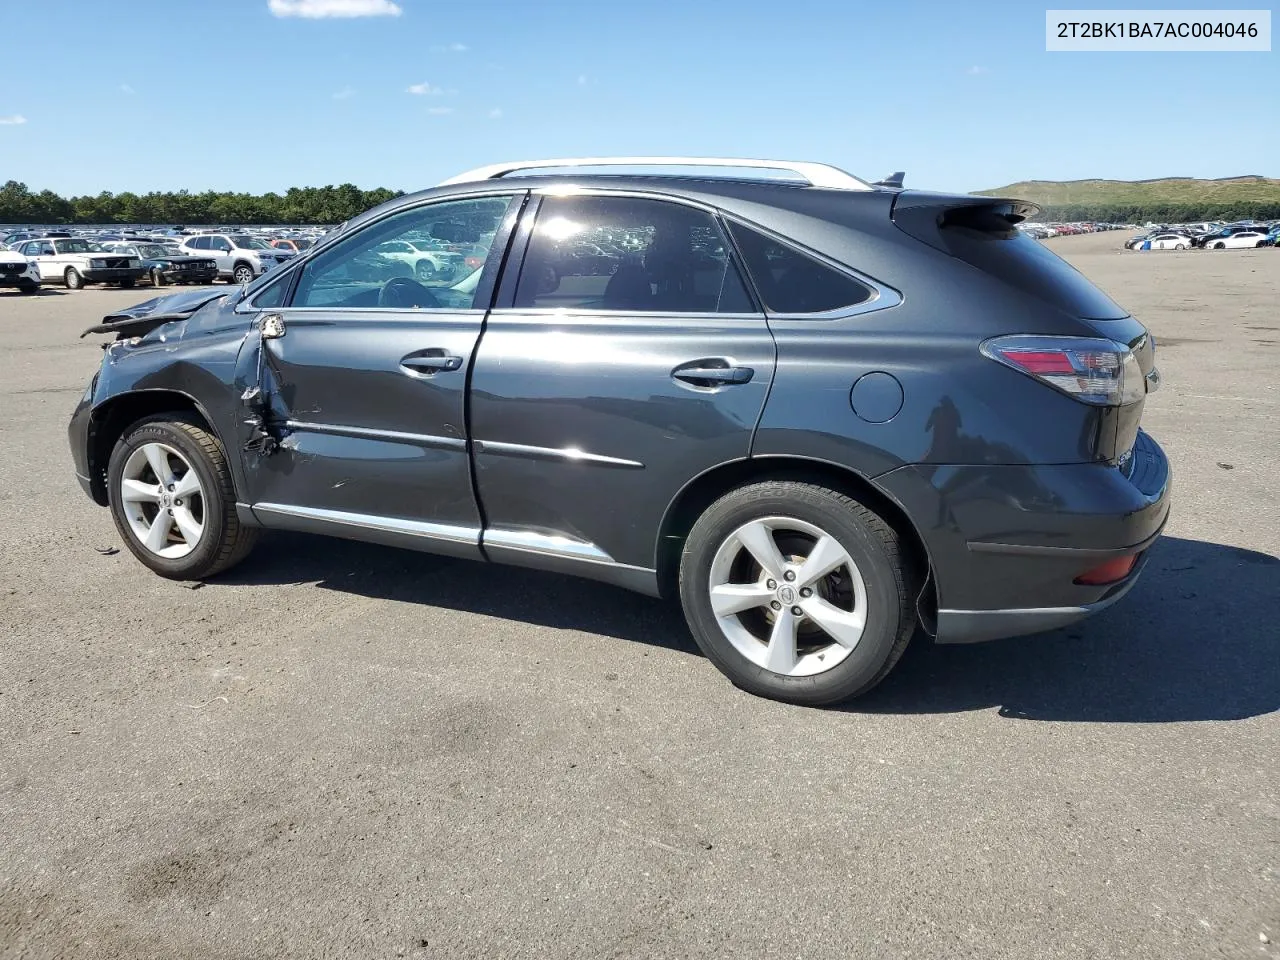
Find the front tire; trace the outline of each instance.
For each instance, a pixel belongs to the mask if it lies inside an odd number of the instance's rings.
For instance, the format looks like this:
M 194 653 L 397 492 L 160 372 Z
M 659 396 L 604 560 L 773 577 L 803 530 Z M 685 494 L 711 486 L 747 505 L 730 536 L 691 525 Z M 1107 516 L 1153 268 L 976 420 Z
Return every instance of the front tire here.
M 244 263 L 235 265 L 232 276 L 232 283 L 242 286 L 252 282 L 255 277 L 255 273 L 252 267 Z
M 686 541 L 680 564 L 680 595 L 687 622 L 702 652 L 737 685 L 762 697 L 819 707 L 847 700 L 868 691 L 888 674 L 907 646 L 917 623 L 912 604 L 917 577 L 895 531 L 880 517 L 847 495 L 821 486 L 789 481 L 768 481 L 735 489 L 710 506 L 697 520 Z
M 135 278 L 124 278 L 119 281 L 121 289 L 131 289 L 135 287 L 136 282 Z
M 1218 242 L 1213 245 L 1212 249 L 1222 250 L 1225 249 L 1225 243 L 1221 242 Z
M 154 287 L 159 287 L 164 286 L 167 282 L 161 269 L 156 268 L 152 270 L 151 278 Z
M 258 529 L 243 526 L 237 517 L 232 479 L 222 447 L 210 433 L 174 413 L 138 422 L 123 435 L 113 448 L 107 472 L 111 514 L 122 539 L 135 556 L 158 575 L 177 580 L 199 580 L 226 570 L 246 557 L 257 540 Z
M 19 285 L 20 292 L 27 295 L 35 295 L 39 293 L 40 285 L 37 283 L 24 283 Z
M 417 262 L 415 269 L 416 278 L 421 282 L 429 282 L 435 278 L 437 272 L 434 264 L 429 261 L 424 259 Z
M 64 274 L 64 280 L 65 284 L 68 289 L 77 290 L 82 289 L 85 284 L 83 276 L 73 267 L 68 267 Z
M 1187 249 L 1186 244 L 1175 244 L 1173 249 L 1179 251 Z

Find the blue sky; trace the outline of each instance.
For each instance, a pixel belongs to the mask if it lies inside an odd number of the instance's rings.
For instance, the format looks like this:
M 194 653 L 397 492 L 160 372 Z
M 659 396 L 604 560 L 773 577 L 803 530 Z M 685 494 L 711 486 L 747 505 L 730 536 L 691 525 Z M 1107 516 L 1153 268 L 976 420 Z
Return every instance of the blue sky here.
M 171 189 L 283 190 L 289 186 L 352 182 L 364 188 L 420 189 L 465 169 L 501 160 L 588 154 L 666 154 L 774 157 L 828 161 L 872 180 L 900 168 L 914 187 L 968 191 L 1033 178 L 1280 175 L 1280 74 L 1275 53 L 1046 53 L 1043 4 L 1011 3 L 664 0 L 628 3 L 605 0 L 202 0 L 0 0 L 8 42 L 0 60 L 0 181 L 11 178 L 66 194 Z M 375 16 L 307 16 L 339 9 Z

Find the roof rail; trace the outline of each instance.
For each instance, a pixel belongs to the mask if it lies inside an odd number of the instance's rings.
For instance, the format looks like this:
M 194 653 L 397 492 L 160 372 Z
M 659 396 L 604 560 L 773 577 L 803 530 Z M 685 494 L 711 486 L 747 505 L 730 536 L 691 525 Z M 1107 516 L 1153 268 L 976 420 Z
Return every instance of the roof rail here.
M 814 187 L 856 190 L 874 190 L 870 184 L 834 166 L 817 162 L 728 158 L 690 157 L 585 157 L 509 162 L 494 164 L 474 169 L 452 177 L 438 184 L 442 186 L 496 179 L 517 171 L 545 168 L 607 166 L 682 166 L 763 169 L 787 171 L 797 174 Z

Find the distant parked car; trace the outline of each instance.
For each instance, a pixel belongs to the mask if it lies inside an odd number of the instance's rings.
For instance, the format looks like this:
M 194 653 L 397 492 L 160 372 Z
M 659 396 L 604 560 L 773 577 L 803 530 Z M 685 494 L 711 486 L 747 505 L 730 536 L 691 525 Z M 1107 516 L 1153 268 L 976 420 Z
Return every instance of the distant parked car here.
M 1215 244 L 1220 240 L 1224 241 L 1237 234 L 1249 232 L 1259 232 L 1255 228 L 1238 224 L 1226 226 L 1212 232 L 1198 235 L 1194 239 L 1194 246 L 1206 248 L 1215 248 Z
M 420 282 L 428 282 L 438 278 L 444 280 L 451 279 L 459 275 L 465 268 L 464 257 L 460 254 L 447 251 L 426 248 L 415 242 L 404 240 L 392 240 L 378 245 L 373 251 L 380 257 L 404 262 L 412 268 L 413 274 Z
M 138 257 L 110 253 L 94 242 L 81 238 L 47 238 L 25 241 L 18 250 L 23 256 L 37 262 L 41 283 L 62 282 L 70 289 L 79 289 L 87 284 L 115 283 L 124 288 L 132 287 L 146 272 Z
M 1146 250 L 1185 250 L 1191 247 L 1191 238 L 1184 234 L 1169 232 L 1161 232 L 1141 239 L 1136 245 L 1127 247 L 1131 249 Z
M 217 261 L 209 257 L 199 257 L 175 253 L 173 249 L 157 243 L 144 242 L 128 243 L 121 242 L 104 245 L 113 252 L 121 253 L 140 258 L 153 285 L 158 287 L 172 283 L 189 283 L 212 284 L 218 277 Z
M 212 255 L 217 264 L 219 276 L 240 285 L 246 284 L 278 265 L 292 259 L 296 254 L 285 250 L 273 248 L 263 241 L 243 234 L 204 234 L 185 238 L 179 249 L 184 254 L 207 257 Z
M 1267 245 L 1267 234 L 1258 230 L 1243 230 L 1224 236 L 1220 236 L 1210 239 L 1205 245 L 1206 249 L 1228 249 L 1261 247 Z
M 22 254 L 0 245 L 0 287 L 17 287 L 22 293 L 33 294 L 39 291 L 40 280 L 39 270 L 36 263 Z
M 314 245 L 314 241 L 306 238 L 282 238 L 271 241 L 271 246 L 275 248 L 294 252 L 295 254 L 300 253 L 308 249 Z

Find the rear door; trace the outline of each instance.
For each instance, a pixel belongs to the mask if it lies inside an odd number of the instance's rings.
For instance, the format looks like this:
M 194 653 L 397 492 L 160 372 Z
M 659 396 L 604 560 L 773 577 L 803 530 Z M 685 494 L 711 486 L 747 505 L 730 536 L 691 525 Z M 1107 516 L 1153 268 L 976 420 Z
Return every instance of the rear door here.
M 521 198 L 504 195 L 438 201 L 391 213 L 340 240 L 253 299 L 288 306 L 263 308 L 258 321 L 284 334 L 261 341 L 262 386 L 271 410 L 270 419 L 283 442 L 271 453 L 244 452 L 245 474 L 255 512 L 268 525 L 339 533 L 359 527 L 360 536 L 466 556 L 479 556 L 480 521 L 472 488 L 466 426 L 466 382 L 513 220 L 507 213 Z M 489 236 L 489 259 L 468 277 L 434 284 L 419 283 L 402 260 L 381 256 L 379 245 L 402 236 Z M 249 355 L 240 365 L 248 377 L 257 358 Z M 285 297 L 277 295 L 285 283 L 293 287 Z
M 485 516 L 484 547 L 491 558 L 515 562 L 537 555 L 539 564 L 612 563 L 654 569 L 657 536 L 667 507 L 687 483 L 714 466 L 749 457 L 753 433 L 773 377 L 775 350 L 765 319 L 750 298 L 716 215 L 702 208 L 650 196 L 593 191 L 567 196 L 544 195 L 537 210 L 526 211 L 514 248 L 527 247 L 517 275 L 509 267 L 476 357 L 472 381 L 471 420 L 477 486 Z

